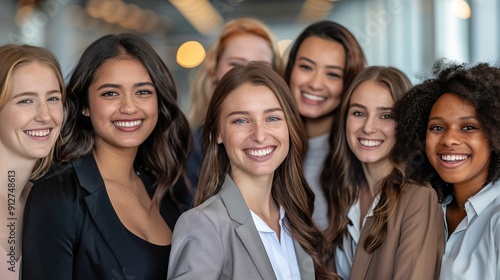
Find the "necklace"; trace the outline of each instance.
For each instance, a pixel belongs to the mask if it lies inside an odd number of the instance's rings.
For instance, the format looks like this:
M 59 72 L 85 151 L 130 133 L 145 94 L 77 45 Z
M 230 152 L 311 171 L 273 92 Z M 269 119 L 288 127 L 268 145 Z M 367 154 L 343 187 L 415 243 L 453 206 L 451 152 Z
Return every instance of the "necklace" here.
M 137 192 L 137 182 L 134 175 L 133 182 L 134 180 L 134 188 L 133 192 L 129 190 L 125 187 L 119 181 L 109 178 L 105 179 L 105 180 L 113 182 L 117 184 L 120 188 L 126 192 L 131 194 L 135 196 L 136 197 L 138 197 Z

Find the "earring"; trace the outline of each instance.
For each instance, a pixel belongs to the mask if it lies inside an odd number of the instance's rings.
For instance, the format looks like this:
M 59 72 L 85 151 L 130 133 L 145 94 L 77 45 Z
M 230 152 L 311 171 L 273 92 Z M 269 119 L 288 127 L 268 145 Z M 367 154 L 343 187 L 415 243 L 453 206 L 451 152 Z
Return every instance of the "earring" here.
M 85 117 L 89 117 L 88 109 L 86 108 L 82 110 L 82 115 L 87 116 Z

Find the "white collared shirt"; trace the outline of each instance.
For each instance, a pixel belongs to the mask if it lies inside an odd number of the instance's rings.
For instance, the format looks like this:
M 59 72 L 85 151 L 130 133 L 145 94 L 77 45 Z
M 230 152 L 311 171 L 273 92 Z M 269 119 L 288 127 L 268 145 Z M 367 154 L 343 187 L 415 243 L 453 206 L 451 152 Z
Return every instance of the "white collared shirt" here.
M 293 240 L 291 235 L 283 224 L 285 216 L 285 211 L 280 205 L 280 217 L 279 221 L 281 236 L 281 243 L 276 234 L 260 217 L 250 210 L 254 223 L 259 233 L 261 239 L 263 243 L 277 279 L 280 280 L 300 280 L 301 278 Z
M 486 186 L 478 193 L 468 199 L 464 205 L 467 215 L 448 238 L 447 234 L 446 213 L 447 205 L 453 200 L 452 196 L 447 197 L 442 206 L 444 214 L 446 240 L 445 252 L 442 261 L 440 279 L 477 279 L 500 280 L 500 181 L 495 183 L 491 183 Z
M 367 218 L 373 216 L 373 211 L 375 207 L 378 204 L 380 197 L 379 193 L 375 198 L 374 198 L 369 210 L 363 220 L 362 226 L 359 222 L 361 215 L 360 202 L 358 197 L 356 202 L 352 205 L 347 214 L 348 218 L 351 222 L 347 227 L 347 234 L 343 238 L 342 245 L 342 249 L 338 247 L 335 250 L 335 263 L 338 275 L 343 279 L 349 279 L 352 265 L 359 240 L 361 232 L 362 227 L 365 225 Z

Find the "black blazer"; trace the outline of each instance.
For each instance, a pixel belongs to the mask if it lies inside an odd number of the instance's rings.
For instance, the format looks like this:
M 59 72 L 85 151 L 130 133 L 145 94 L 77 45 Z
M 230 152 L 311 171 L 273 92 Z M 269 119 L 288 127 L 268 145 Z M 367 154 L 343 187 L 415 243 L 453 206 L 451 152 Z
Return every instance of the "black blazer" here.
M 22 270 L 23 279 L 49 280 L 82 279 L 123 279 L 146 280 L 141 271 L 141 257 L 130 240 L 127 232 L 114 210 L 108 196 L 101 176 L 92 153 L 60 168 L 36 182 L 33 187 L 27 201 L 24 217 Z M 187 207 L 174 203 L 172 198 L 167 194 L 161 205 L 160 213 L 172 230 L 177 219 Z M 151 196 L 154 192 L 152 179 L 141 172 L 141 177 Z M 165 258 L 165 268 L 168 264 L 168 258 Z

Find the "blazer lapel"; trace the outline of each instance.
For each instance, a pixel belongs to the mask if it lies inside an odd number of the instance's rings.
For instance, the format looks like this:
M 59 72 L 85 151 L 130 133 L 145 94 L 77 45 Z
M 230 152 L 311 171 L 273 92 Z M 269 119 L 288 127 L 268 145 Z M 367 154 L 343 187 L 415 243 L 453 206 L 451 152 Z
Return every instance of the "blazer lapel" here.
M 226 208 L 231 219 L 240 225 L 235 227 L 235 231 L 250 255 L 262 278 L 263 279 L 276 279 L 271 263 L 267 255 L 267 253 L 251 216 L 250 211 L 246 206 L 246 204 L 238 188 L 228 174 L 226 176 L 225 183 L 218 194 L 221 198 Z
M 296 240 L 294 240 L 294 246 L 298 264 L 301 276 L 301 279 L 315 279 L 315 275 L 314 264 L 311 256 L 304 251 L 304 250 Z
M 366 222 L 361 231 L 360 239 L 359 239 L 354 258 L 351 270 L 351 279 L 366 279 L 366 273 L 372 258 L 373 254 L 369 254 L 364 248 L 364 244 L 366 240 L 368 234 L 366 230 L 373 221 L 373 217 L 367 217 Z M 352 270 L 355 266 L 357 270 Z
M 137 253 L 131 245 L 124 227 L 120 221 L 113 208 L 108 196 L 101 176 L 97 167 L 96 163 L 92 154 L 83 159 L 80 165 L 74 167 L 81 185 L 85 189 L 90 193 L 85 199 L 88 208 L 91 216 L 97 227 L 120 265 L 122 269 L 121 273 L 124 279 L 133 279 L 138 280 L 143 278 L 142 272 L 138 268 L 137 263 L 140 263 L 136 258 Z

